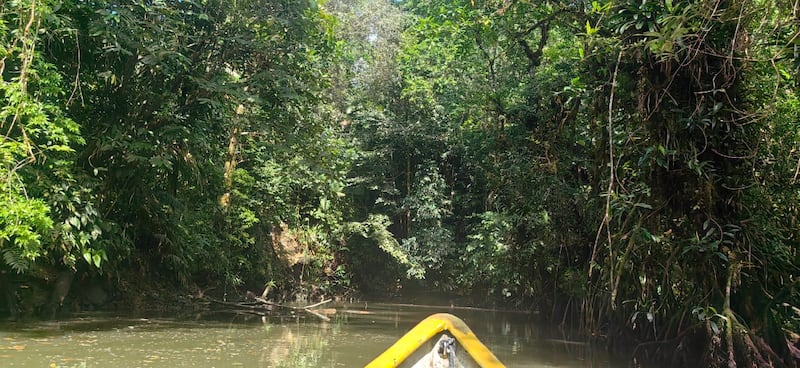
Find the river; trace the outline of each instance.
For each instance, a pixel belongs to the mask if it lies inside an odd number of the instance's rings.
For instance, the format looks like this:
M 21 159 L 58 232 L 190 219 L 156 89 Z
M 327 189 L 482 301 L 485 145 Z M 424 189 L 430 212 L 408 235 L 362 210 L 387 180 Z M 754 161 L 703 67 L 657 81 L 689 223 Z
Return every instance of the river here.
M 460 316 L 507 367 L 610 367 L 608 355 L 580 341 L 571 341 L 533 323 L 530 315 L 524 313 L 395 304 L 356 303 L 325 306 L 337 309 L 330 322 L 324 322 L 310 315 L 267 319 L 222 313 L 210 319 L 205 314 L 200 318 L 140 318 L 99 315 L 87 315 L 59 321 L 0 323 L 0 361 L 3 367 L 47 367 L 52 368 L 115 367 L 340 367 L 363 367 L 419 321 L 432 313 L 445 312 Z

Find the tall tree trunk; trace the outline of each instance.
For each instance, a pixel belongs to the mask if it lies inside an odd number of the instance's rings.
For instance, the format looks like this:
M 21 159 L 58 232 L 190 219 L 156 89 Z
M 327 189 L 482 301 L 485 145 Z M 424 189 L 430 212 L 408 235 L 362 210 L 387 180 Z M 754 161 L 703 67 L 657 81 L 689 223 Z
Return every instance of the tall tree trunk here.
M 224 210 L 227 210 L 230 205 L 231 199 L 231 193 L 233 189 L 233 177 L 237 162 L 237 156 L 239 129 L 240 116 L 244 114 L 244 106 L 240 104 L 237 108 L 235 122 L 230 132 L 228 146 L 228 158 L 224 165 L 224 183 L 226 191 L 220 198 L 220 204 Z

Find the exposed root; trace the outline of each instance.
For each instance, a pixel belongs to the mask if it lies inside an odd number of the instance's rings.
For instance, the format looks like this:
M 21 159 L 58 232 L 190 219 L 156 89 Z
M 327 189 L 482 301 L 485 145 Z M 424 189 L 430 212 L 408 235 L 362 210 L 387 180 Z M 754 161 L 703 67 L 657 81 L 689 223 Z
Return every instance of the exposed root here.
M 799 362 L 797 356 L 793 356 L 790 349 L 785 349 L 785 357 L 775 351 L 776 346 L 772 346 L 741 323 L 731 310 L 727 310 L 724 314 L 726 321 L 724 328 L 716 334 L 710 327 L 705 330 L 711 337 L 703 360 L 705 365 L 711 367 L 771 367 L 782 368 L 797 367 Z M 791 346 L 791 342 L 784 337 L 782 341 Z

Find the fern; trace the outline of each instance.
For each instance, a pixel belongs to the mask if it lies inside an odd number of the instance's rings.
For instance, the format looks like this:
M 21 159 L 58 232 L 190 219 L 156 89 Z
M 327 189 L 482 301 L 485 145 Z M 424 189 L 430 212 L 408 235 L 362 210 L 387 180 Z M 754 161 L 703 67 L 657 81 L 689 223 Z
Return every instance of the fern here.
M 8 265 L 11 269 L 20 274 L 24 272 L 29 269 L 31 265 L 31 261 L 25 257 L 22 253 L 20 248 L 13 247 L 11 248 L 2 248 L 2 254 L 4 263 Z
M 383 215 L 370 215 L 366 221 L 349 223 L 345 228 L 346 232 L 360 235 L 365 238 L 375 241 L 379 248 L 385 252 L 401 265 L 405 267 L 409 278 L 423 279 L 425 275 L 425 267 L 411 254 L 407 248 L 402 246 L 388 229 L 391 222 L 387 216 Z

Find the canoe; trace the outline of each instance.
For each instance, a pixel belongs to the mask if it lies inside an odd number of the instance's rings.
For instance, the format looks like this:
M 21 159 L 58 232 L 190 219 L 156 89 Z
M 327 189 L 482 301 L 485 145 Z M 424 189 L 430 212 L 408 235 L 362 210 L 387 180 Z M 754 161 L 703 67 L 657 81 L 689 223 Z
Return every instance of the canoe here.
M 390 367 L 413 368 L 429 367 L 454 368 L 501 368 L 505 367 L 486 346 L 482 343 L 462 320 L 451 314 L 442 313 L 429 316 L 414 327 L 390 347 L 368 364 L 365 368 L 385 368 Z

